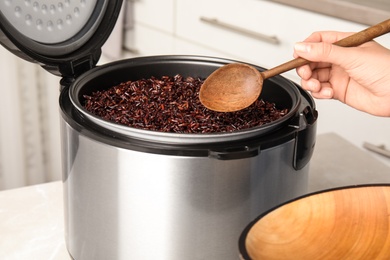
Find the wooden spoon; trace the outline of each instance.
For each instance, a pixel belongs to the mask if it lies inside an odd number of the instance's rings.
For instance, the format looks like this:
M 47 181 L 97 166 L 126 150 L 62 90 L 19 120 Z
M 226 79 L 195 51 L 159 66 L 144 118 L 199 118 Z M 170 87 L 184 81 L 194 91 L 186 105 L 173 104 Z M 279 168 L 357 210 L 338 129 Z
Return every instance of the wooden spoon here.
M 271 69 L 260 72 L 255 68 L 249 65 L 240 63 L 234 63 L 223 66 L 212 73 L 205 81 L 201 87 L 199 97 L 202 104 L 209 109 L 221 112 L 231 112 L 243 109 L 251 105 L 260 95 L 264 80 L 279 74 L 301 66 L 311 62 L 302 58 L 297 58 Z M 333 44 L 344 47 L 352 47 L 360 45 L 384 34 L 390 32 L 390 19 L 389 19 L 336 42 Z

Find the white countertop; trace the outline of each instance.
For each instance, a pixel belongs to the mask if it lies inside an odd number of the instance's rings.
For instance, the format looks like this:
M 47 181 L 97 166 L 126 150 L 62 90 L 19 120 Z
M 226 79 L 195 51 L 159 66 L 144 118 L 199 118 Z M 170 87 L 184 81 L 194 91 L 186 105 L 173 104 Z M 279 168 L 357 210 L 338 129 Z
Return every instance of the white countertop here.
M 66 249 L 64 238 L 63 197 L 62 199 L 62 181 L 49 183 L 8 190 L 0 192 L 0 259 L 5 260 L 67 260 L 71 259 Z
M 62 181 L 49 183 L 8 190 L 0 192 L 0 260 L 67 260 L 71 259 L 66 249 L 64 238 L 63 200 L 62 194 Z M 315 151 L 311 163 L 309 186 L 309 191 L 316 191 L 339 186 L 368 183 L 390 183 L 390 171 L 389 167 L 373 157 L 368 152 L 354 146 L 336 134 L 324 134 L 318 136 Z

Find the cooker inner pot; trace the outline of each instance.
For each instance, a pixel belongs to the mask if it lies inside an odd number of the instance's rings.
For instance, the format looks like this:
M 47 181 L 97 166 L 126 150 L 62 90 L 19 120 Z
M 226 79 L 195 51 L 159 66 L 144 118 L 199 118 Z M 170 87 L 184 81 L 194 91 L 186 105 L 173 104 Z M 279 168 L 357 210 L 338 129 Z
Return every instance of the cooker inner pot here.
M 88 120 L 92 123 L 120 134 L 141 139 L 153 140 L 158 142 L 179 143 L 219 142 L 225 140 L 234 140 L 252 137 L 268 133 L 277 129 L 283 126 L 293 117 L 297 114 L 300 102 L 300 96 L 299 91 L 295 85 L 290 81 L 280 76 L 276 76 L 264 82 L 264 86 L 260 97 L 264 100 L 275 103 L 277 107 L 283 108 L 287 108 L 289 112 L 281 118 L 272 122 L 260 126 L 238 131 L 226 133 L 208 133 L 206 134 L 170 133 L 139 129 L 122 125 L 109 121 L 103 119 L 88 112 L 84 107 L 84 95 L 91 95 L 92 92 L 104 90 L 124 82 L 131 80 L 147 79 L 151 77 L 173 76 L 179 74 L 184 77 L 197 77 L 205 79 L 209 75 L 218 68 L 224 65 L 235 61 L 215 58 L 192 56 L 153 56 L 123 60 L 98 67 L 89 71 L 78 78 L 71 87 L 70 92 L 70 97 L 71 101 L 78 111 Z M 260 70 L 264 70 L 263 68 L 254 66 Z

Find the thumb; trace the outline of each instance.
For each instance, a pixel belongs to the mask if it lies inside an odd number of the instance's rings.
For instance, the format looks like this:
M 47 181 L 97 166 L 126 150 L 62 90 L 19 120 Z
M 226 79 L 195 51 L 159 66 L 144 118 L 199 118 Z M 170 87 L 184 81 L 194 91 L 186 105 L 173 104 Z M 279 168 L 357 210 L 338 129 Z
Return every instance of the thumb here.
M 294 45 L 295 54 L 310 61 L 317 62 L 323 62 L 330 63 L 338 65 L 342 65 L 345 60 L 346 55 L 345 54 L 346 48 L 334 45 L 330 43 L 322 42 L 315 43 L 305 42 L 299 42 Z

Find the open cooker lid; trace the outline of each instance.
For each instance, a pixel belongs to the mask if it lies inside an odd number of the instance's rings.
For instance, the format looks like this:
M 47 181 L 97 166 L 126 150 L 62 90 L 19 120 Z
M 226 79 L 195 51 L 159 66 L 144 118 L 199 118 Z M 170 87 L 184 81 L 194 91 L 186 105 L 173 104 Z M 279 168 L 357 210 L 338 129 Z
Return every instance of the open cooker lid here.
M 0 42 L 3 46 L 16 55 L 28 61 L 37 63 L 53 74 L 67 78 L 74 78 L 95 66 L 101 56 L 101 47 L 108 38 L 114 27 L 120 11 L 122 0 L 80 0 L 76 1 L 66 0 L 55 1 L 41 0 L 1 0 L 0 5 Z

